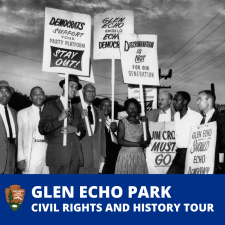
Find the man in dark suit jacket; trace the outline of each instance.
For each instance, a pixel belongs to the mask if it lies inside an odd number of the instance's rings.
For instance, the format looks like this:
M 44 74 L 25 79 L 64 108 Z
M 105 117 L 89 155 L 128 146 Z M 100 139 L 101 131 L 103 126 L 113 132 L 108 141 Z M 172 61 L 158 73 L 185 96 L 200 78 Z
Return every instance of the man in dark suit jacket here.
M 117 144 L 112 141 L 111 135 L 114 135 L 115 139 L 117 139 L 116 135 L 115 137 L 115 133 L 117 130 L 117 123 L 115 122 L 111 122 L 110 117 L 109 117 L 111 114 L 111 101 L 109 98 L 105 98 L 101 100 L 100 108 L 104 114 L 106 122 L 105 126 L 106 146 L 106 158 L 104 167 L 102 173 L 107 174 L 114 174 L 115 170 L 115 167 L 119 151 L 121 146 Z
M 75 75 L 69 75 L 69 84 L 68 97 L 69 103 L 65 102 L 65 80 L 60 81 L 59 85 L 63 88 L 63 92 L 61 97 L 55 100 L 46 103 L 42 112 L 41 117 L 39 124 L 39 130 L 42 135 L 46 135 L 48 146 L 46 156 L 46 165 L 49 166 L 50 174 L 77 174 L 79 167 L 83 165 L 83 157 L 81 149 L 80 140 L 85 134 L 85 130 L 81 116 L 80 112 L 77 107 L 71 104 L 70 100 L 75 97 L 77 90 L 81 90 L 82 86 L 79 82 L 79 78 Z M 63 147 L 63 135 L 65 132 L 67 135 L 67 145 Z M 63 120 L 67 117 L 67 127 L 63 127 Z
M 217 123 L 217 136 L 215 154 L 215 159 L 214 174 L 223 173 L 224 175 L 225 171 L 224 155 L 225 153 L 225 112 L 223 111 L 218 112 L 215 108 L 215 104 L 216 98 L 215 94 L 212 91 L 208 90 L 204 90 L 198 93 L 198 95 L 197 104 L 201 113 L 203 114 L 203 118 L 201 122 L 201 124 L 203 124 L 216 121 Z
M 85 121 L 84 116 L 88 116 L 91 128 L 92 136 L 89 136 L 87 131 L 85 137 L 81 140 L 82 150 L 84 158 L 84 166 L 79 168 L 79 174 L 94 174 L 101 173 L 104 165 L 106 153 L 106 149 L 105 128 L 105 120 L 103 112 L 98 108 L 94 107 L 92 104 L 93 100 L 95 99 L 96 93 L 95 87 L 91 84 L 86 84 L 83 89 L 84 101 L 85 103 L 84 110 L 80 102 L 77 106 L 82 114 L 83 120 Z
M 157 122 L 163 122 L 170 121 L 174 121 L 174 117 L 175 111 L 173 107 L 171 107 L 172 99 L 173 97 L 171 93 L 166 91 L 162 92 L 161 92 L 158 97 L 158 109 L 154 109 L 146 112 L 146 116 L 148 119 L 148 121 Z
M 16 154 L 16 141 L 18 128 L 17 127 L 17 114 L 15 110 L 8 106 L 11 96 L 14 92 L 14 88 L 10 87 L 7 81 L 0 81 L 0 174 L 14 174 L 15 170 Z

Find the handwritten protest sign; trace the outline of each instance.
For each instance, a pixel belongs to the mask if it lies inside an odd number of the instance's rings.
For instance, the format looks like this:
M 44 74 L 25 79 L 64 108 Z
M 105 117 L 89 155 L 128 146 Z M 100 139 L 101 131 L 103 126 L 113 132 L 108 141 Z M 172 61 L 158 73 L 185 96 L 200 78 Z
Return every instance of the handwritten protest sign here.
M 215 148 L 216 144 L 217 132 L 217 126 L 216 122 L 212 122 L 203 125 L 191 127 L 189 142 L 187 150 L 185 166 L 185 174 L 213 174 L 214 170 Z
M 157 88 L 149 87 L 145 86 L 143 87 L 144 93 L 144 97 L 145 111 L 149 111 L 157 108 Z M 134 98 L 140 102 L 140 90 L 139 85 L 128 85 L 128 98 Z
M 176 152 L 175 129 L 175 127 L 174 122 L 149 122 L 149 128 L 150 134 L 152 139 L 150 145 L 146 149 L 146 160 L 149 174 L 166 174 L 171 164 Z
M 94 17 L 94 59 L 120 59 L 119 44 L 119 33 L 134 33 L 134 20 L 133 11 L 127 10 L 109 10 L 99 14 Z
M 157 35 L 147 35 L 125 34 L 119 34 L 120 42 L 120 47 L 122 66 L 123 73 L 124 83 L 135 84 L 155 85 L 159 85 L 158 63 L 157 52 Z
M 91 29 L 91 17 L 88 15 L 49 8 L 45 8 L 45 29 L 44 40 L 43 63 L 43 71 L 51 72 L 64 73 L 69 73 L 78 75 L 89 76 L 90 53 Z

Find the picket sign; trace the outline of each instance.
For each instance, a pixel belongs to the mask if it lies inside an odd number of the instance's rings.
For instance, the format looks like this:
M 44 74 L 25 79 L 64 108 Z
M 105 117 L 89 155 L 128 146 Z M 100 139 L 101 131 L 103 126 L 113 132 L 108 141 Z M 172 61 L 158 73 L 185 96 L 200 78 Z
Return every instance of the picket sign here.
M 143 85 L 153 85 L 158 86 L 159 84 L 158 66 L 157 49 L 157 36 L 155 35 L 137 34 L 121 33 L 119 34 L 120 46 L 120 50 L 124 83 L 132 84 L 136 84 L 140 85 L 140 99 L 141 103 L 142 115 L 143 117 L 145 115 L 144 102 L 143 89 Z M 144 140 L 147 140 L 146 129 L 146 124 L 143 122 Z
M 217 124 L 215 121 L 209 123 L 191 127 L 191 131 L 190 132 L 188 145 L 187 149 L 185 165 L 185 169 L 184 173 L 187 174 L 213 174 L 214 172 L 215 153 L 217 136 Z
M 93 57 L 95 60 L 104 59 L 111 59 L 111 82 L 112 94 L 111 98 L 112 102 L 111 119 L 113 123 L 114 120 L 114 102 L 115 98 L 114 94 L 115 90 L 115 59 L 120 59 L 119 42 L 119 33 L 134 33 L 134 18 L 133 11 L 129 10 L 109 10 L 94 16 L 94 44 L 93 42 L 94 52 Z
M 115 78 L 115 58 L 112 58 L 111 63 L 112 61 L 111 72 L 111 80 L 112 96 L 112 104 L 111 108 L 112 106 L 111 113 L 111 122 L 115 121 L 114 120 L 114 96 L 115 98 L 114 94 Z
M 45 23 L 44 36 L 43 57 L 42 70 L 48 72 L 60 73 L 60 77 L 65 77 L 65 94 L 66 102 L 65 106 L 69 105 L 68 104 L 68 92 L 69 74 L 76 74 L 77 76 L 81 76 L 83 80 L 94 82 L 92 67 L 90 70 L 90 60 L 91 38 L 91 16 L 79 13 L 70 12 L 68 11 L 45 7 Z M 67 142 L 67 135 L 63 133 L 63 146 L 66 146 Z M 68 126 L 67 125 L 67 117 L 64 121 L 64 127 Z
M 144 101 L 143 90 L 143 86 L 144 85 L 140 84 L 140 93 L 141 107 L 141 115 L 144 116 L 145 116 Z M 146 122 L 143 122 L 143 126 L 144 140 L 145 142 L 147 139 L 146 126 Z
M 89 120 L 87 116 L 85 116 L 85 120 L 88 133 L 88 136 L 92 136 L 91 127 L 90 129 L 90 124 Z M 79 94 L 81 102 L 82 107 L 84 110 L 85 106 L 83 95 L 82 90 L 83 89 L 79 90 Z
M 66 104 L 64 105 L 68 105 L 68 88 L 69 78 L 69 74 L 67 73 L 63 74 L 57 74 L 61 77 L 64 77 L 65 79 L 65 100 Z M 67 144 L 67 134 L 64 133 L 63 136 L 63 146 L 66 146 Z M 64 127 L 67 127 L 67 120 L 69 119 L 65 118 L 64 121 Z

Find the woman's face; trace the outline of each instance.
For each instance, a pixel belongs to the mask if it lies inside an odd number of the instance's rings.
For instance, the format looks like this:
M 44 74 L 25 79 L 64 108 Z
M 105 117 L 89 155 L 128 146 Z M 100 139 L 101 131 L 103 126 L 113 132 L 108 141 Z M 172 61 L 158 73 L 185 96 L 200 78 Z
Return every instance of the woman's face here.
M 135 103 L 131 102 L 131 104 L 130 102 L 127 109 L 127 113 L 129 116 L 136 117 L 137 116 L 138 110 L 137 105 Z

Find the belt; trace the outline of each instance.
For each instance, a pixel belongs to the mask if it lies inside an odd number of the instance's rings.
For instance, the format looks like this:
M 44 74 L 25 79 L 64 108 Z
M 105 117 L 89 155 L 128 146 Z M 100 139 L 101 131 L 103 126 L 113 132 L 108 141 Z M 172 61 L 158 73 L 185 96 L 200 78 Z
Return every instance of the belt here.
M 41 139 L 34 139 L 34 142 L 45 142 L 45 140 Z

